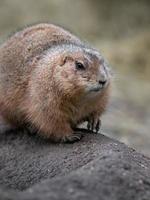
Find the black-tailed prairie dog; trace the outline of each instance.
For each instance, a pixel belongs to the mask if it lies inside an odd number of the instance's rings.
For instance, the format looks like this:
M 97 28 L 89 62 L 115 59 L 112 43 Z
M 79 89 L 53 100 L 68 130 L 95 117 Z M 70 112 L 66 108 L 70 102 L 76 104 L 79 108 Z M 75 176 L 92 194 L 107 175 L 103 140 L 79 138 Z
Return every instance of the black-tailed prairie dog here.
M 85 44 L 78 38 L 69 32 L 58 26 L 51 24 L 37 24 L 24 29 L 11 36 L 5 43 L 0 46 L 0 113 L 4 120 L 13 127 L 19 127 L 28 126 L 32 129 L 36 129 L 39 134 L 47 138 L 50 138 L 57 141 L 72 142 L 79 140 L 82 136 L 73 130 L 78 124 L 87 120 L 89 128 L 98 130 L 99 126 L 99 119 L 106 108 L 109 97 L 110 89 L 110 75 L 109 68 L 105 61 L 99 52 Z

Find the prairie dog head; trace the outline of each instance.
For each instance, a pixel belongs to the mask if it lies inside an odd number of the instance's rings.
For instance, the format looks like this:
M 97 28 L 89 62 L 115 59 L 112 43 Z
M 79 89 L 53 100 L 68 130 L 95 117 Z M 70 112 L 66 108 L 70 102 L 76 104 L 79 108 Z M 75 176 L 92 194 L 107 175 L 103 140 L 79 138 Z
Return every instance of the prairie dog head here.
M 84 47 L 83 47 L 67 44 L 60 46 L 50 50 L 50 51 L 46 56 L 45 58 L 49 57 L 51 59 L 51 63 L 56 66 L 54 68 L 53 76 L 55 83 L 56 86 L 60 92 L 67 96 L 74 95 L 83 95 L 81 96 L 87 95 L 92 96 L 98 95 L 109 85 L 110 81 L 110 74 L 109 69 L 104 59 L 103 58 L 96 50 Z

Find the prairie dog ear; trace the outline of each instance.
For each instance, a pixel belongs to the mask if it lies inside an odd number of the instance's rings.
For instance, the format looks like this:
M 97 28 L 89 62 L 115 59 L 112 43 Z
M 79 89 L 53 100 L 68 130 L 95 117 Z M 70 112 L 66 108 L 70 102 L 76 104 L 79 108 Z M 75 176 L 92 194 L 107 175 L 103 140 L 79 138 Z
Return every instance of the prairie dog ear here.
M 70 55 L 64 55 L 61 60 L 60 66 L 63 66 L 66 62 L 71 61 L 73 61 L 74 60 L 72 56 Z

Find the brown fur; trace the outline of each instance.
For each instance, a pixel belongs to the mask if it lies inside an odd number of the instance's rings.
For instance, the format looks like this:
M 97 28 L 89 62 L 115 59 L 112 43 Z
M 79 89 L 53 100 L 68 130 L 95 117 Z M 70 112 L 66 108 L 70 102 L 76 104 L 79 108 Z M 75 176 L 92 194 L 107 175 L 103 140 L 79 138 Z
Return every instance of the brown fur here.
M 100 72 L 98 71 L 101 64 L 101 57 L 97 51 L 84 45 L 78 38 L 62 28 L 51 24 L 38 24 L 25 29 L 17 33 L 6 41 L 0 48 L 0 112 L 4 119 L 10 124 L 16 127 L 28 124 L 38 130 L 41 135 L 49 138 L 60 139 L 66 136 L 73 134 L 73 127 L 91 117 L 99 118 L 105 109 L 109 98 L 110 82 L 109 70 L 105 69 L 108 77 L 107 78 L 108 84 L 101 92 L 96 94 L 85 92 L 85 88 L 93 87 L 96 82 Z M 74 66 L 76 60 L 83 62 L 88 68 L 87 72 L 77 71 Z M 89 52 L 83 49 L 89 49 Z

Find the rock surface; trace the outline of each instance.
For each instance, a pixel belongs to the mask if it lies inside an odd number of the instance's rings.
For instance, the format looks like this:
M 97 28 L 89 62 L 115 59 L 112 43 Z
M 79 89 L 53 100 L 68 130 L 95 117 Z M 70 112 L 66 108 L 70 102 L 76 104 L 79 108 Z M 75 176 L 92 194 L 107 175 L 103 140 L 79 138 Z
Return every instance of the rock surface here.
M 17 199 L 22 200 L 71 200 L 92 200 L 142 200 L 150 200 L 150 158 L 144 156 L 138 153 L 134 150 L 119 142 L 100 134 L 86 134 L 80 142 L 72 144 L 53 144 L 36 136 L 21 132 L 15 133 L 11 132 L 6 134 L 0 134 L 0 199 L 8 200 L 13 200 Z

